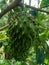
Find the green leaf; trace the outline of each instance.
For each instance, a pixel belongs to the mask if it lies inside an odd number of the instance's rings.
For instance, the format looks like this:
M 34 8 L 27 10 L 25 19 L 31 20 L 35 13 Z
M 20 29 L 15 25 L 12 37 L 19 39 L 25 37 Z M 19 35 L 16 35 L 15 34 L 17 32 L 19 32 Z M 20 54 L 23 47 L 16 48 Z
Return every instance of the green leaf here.
M 39 6 L 43 7 L 44 7 L 44 6 L 49 4 L 49 0 L 42 0 L 41 5 Z

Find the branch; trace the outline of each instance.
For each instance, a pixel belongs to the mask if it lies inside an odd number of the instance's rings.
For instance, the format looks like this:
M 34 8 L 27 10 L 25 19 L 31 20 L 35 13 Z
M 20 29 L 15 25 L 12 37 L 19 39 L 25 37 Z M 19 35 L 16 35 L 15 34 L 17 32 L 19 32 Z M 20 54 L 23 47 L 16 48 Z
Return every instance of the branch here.
M 7 25 L 0 28 L 0 32 L 1 31 L 5 29 L 8 28 L 9 24 L 7 24 Z
M 31 8 L 37 11 L 43 12 L 49 14 L 49 12 L 41 9 L 40 8 L 32 7 L 34 6 L 25 5 L 26 7 Z
M 0 18 L 12 9 L 18 6 L 21 0 L 16 0 L 13 2 L 4 9 L 0 14 Z
M 0 14 L 0 18 L 12 9 L 13 9 L 18 6 L 22 6 L 22 4 L 20 4 L 21 0 L 14 0 L 14 2 L 13 2 L 3 10 Z M 31 8 L 38 11 L 43 12 L 49 14 L 49 12 L 41 9 L 40 8 L 36 8 L 32 6 L 26 5 L 25 4 L 26 7 Z

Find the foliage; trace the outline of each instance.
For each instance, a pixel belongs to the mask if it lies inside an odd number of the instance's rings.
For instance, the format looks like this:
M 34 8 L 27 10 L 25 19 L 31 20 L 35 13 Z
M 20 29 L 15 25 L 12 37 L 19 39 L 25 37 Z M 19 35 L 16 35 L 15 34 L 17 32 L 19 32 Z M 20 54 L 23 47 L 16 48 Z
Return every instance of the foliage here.
M 1 0 L 0 3 L 0 9 L 3 9 L 5 7 L 6 1 L 5 0 Z
M 8 45 L 8 38 L 6 32 L 6 30 L 2 31 L 0 33 L 0 48 L 3 44 L 3 46 Z M 1 45 L 1 43 L 2 43 L 2 44 Z
M 42 0 L 41 7 L 46 6 L 44 5 L 49 5 L 49 0 Z
M 12 17 L 9 22 L 9 26 L 10 26 L 8 30 L 9 32 L 8 31 L 9 35 L 9 43 L 10 49 L 12 53 L 12 56 L 17 60 L 22 60 L 20 61 L 25 60 L 25 57 L 26 59 L 28 55 L 28 51 L 31 45 L 32 47 L 33 43 L 33 42 L 36 36 L 36 26 L 34 25 L 35 21 L 32 19 L 31 19 L 30 15 L 22 13 L 19 15 L 19 13 L 16 17 Z M 32 18 L 33 18 L 33 17 L 32 16 Z M 12 42 L 12 40 L 13 40 L 13 41 Z M 18 47 L 19 47 L 19 48 L 18 49 Z M 16 51 L 15 52 L 15 50 L 16 50 Z
M 36 55 L 36 49 L 38 49 L 38 46 L 41 44 L 43 47 L 45 53 L 45 57 L 44 60 L 45 58 L 44 63 L 48 65 L 49 65 L 49 47 L 46 42 L 47 39 L 48 41 L 49 37 L 49 15 L 46 14 L 42 12 L 41 14 L 41 12 L 37 12 L 36 19 L 33 15 L 30 16 L 29 12 L 27 15 L 26 12 L 30 9 L 25 8 L 25 11 L 27 11 L 22 13 L 21 9 L 19 6 L 17 9 L 16 7 L 13 11 L 12 9 L 13 13 L 12 11 L 9 16 L 8 14 L 5 16 L 1 18 L 3 19 L 0 20 L 0 27 L 5 25 L 6 24 L 7 24 L 6 20 L 7 22 L 7 17 L 5 17 L 8 15 L 9 17 L 8 19 L 9 27 L 8 31 L 6 30 L 1 31 L 0 34 L 0 47 L 2 47 L 2 44 L 5 48 L 4 47 L 5 54 L 7 52 L 11 53 L 13 59 L 14 56 L 15 59 L 20 61 L 20 60 L 23 61 L 25 60 L 33 64 L 34 65 L 36 65 L 36 60 L 37 62 Z M 40 7 L 41 6 L 42 7 L 49 4 L 49 0 L 42 0 Z M 5 5 L 5 2 L 7 2 L 7 0 L 5 0 L 4 4 L 3 1 L 0 5 L 0 8 L 4 9 Z M 19 62 L 16 62 L 15 65 L 21 65 L 21 61 L 19 64 Z M 9 63 L 7 62 L 6 62 L 3 64 L 2 65 L 6 64 L 4 65 L 8 65 L 5 63 Z M 21 13 L 17 14 L 16 12 L 20 12 L 21 10 Z M 48 7 L 46 10 L 48 10 L 49 11 Z M 38 53 L 37 56 L 38 58 Z M 26 65 L 25 62 L 24 64 Z M 2 4 L 2 8 L 1 6 Z M 32 12 L 30 13 L 32 14 Z M 5 24 L 4 22 L 5 20 Z M 39 51 L 38 52 L 39 54 Z
M 1 27 L 7 24 L 7 15 L 6 15 L 0 19 L 0 27 Z M 0 0 L 0 12 L 5 8 L 7 4 L 5 3 L 8 1 L 4 0 Z

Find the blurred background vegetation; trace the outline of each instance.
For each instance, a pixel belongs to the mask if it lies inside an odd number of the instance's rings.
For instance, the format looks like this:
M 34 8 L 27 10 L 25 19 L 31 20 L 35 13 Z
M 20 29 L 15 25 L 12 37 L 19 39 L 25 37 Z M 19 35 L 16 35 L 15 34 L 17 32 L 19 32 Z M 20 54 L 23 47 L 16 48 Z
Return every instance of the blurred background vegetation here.
M 8 54 L 11 54 L 9 52 L 7 53 L 7 51 L 9 51 L 10 48 L 8 44 L 9 43 L 9 37 L 7 32 L 8 32 L 8 29 L 7 28 L 1 31 L 0 31 L 0 65 L 38 65 L 38 64 L 41 65 L 42 64 L 44 65 L 45 64 L 45 65 L 49 65 L 49 15 L 45 13 L 42 12 L 37 12 L 37 13 L 35 13 L 35 11 L 34 12 L 31 10 L 31 15 L 36 18 L 33 18 L 33 20 L 35 20 L 36 21 L 37 20 L 38 22 L 35 22 L 38 23 L 38 27 L 36 26 L 37 28 L 40 28 L 35 31 L 36 34 L 38 34 L 39 37 L 38 39 L 34 39 L 34 41 L 32 41 L 33 45 L 30 47 L 30 49 L 29 49 L 29 56 L 26 59 L 25 61 L 17 61 L 13 58 L 9 60 L 9 59 L 8 60 L 6 59 L 6 53 L 9 58 Z M 37 3 L 39 5 L 40 4 L 40 7 L 39 8 L 42 8 L 43 10 L 49 11 L 49 0 L 42 0 L 41 3 L 40 3 L 40 0 L 35 0 L 39 2 Z M 0 19 L 0 30 L 1 28 L 8 24 L 8 14 L 9 14 L 9 12 L 6 14 Z M 0 12 L 5 9 L 4 9 L 10 2 L 9 0 L 0 0 Z M 19 9 L 19 8 L 16 8 L 14 12 L 18 12 L 22 8 Z M 42 61 L 41 61 L 41 59 L 39 59 L 40 52 L 41 54 L 44 54 L 42 55 Z M 26 11 L 30 10 L 30 9 L 26 8 L 24 9 Z M 41 52 L 39 50 L 38 48 L 42 48 L 42 51 Z M 16 21 L 12 17 L 13 21 Z M 24 17 L 24 15 L 21 16 Z M 21 19 L 21 17 L 18 18 Z M 44 52 L 43 52 L 43 49 L 44 49 Z M 27 32 L 26 30 L 25 32 Z M 25 19 L 25 18 L 22 18 Z M 7 2 L 9 2 L 7 3 Z M 34 27 L 32 26 L 32 27 Z M 42 61 L 44 61 L 42 62 Z M 24 0 L 25 1 L 25 0 Z M 47 5 L 48 5 L 48 6 Z M 43 8 L 42 7 L 43 7 Z M 37 14 L 37 15 L 36 14 Z M 29 15 L 28 15 L 29 16 Z M 27 17 L 26 17 L 27 18 Z M 10 19 L 11 20 L 11 19 Z M 18 28 L 19 29 L 19 28 Z M 16 51 L 16 50 L 15 50 Z M 40 57 L 41 58 L 41 57 Z M 40 61 L 39 60 L 40 60 Z M 44 64 L 43 64 L 44 63 Z

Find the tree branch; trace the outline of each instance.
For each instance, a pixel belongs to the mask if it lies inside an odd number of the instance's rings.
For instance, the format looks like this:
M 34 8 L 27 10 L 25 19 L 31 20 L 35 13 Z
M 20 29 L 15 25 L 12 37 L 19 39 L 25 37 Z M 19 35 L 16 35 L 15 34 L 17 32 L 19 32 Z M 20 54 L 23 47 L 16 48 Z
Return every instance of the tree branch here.
M 16 0 L 13 2 L 4 9 L 0 14 L 0 18 L 9 11 L 14 8 L 18 6 L 21 0 Z
M 0 18 L 12 9 L 18 6 L 22 6 L 22 4 L 20 4 L 21 0 L 14 0 L 14 2 L 13 2 L 4 9 L 0 14 Z M 49 12 L 41 9 L 40 8 L 36 8 L 32 6 L 26 5 L 25 4 L 26 7 L 31 8 L 38 11 L 43 12 L 49 14 Z
M 26 5 L 25 4 L 26 7 L 31 8 L 37 11 L 43 12 L 49 14 L 49 12 L 41 9 L 42 8 L 37 8 L 32 6 Z
M 8 28 L 9 24 L 6 25 L 0 28 L 0 32 L 1 31 L 5 29 Z

